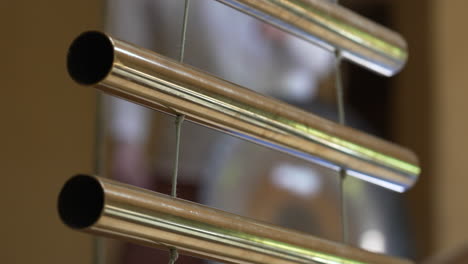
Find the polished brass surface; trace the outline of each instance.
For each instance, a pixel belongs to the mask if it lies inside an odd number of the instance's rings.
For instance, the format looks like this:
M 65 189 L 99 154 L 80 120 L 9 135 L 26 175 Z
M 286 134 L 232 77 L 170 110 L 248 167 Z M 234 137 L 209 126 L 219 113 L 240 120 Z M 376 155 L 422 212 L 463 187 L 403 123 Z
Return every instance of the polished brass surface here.
M 58 208 L 60 217 L 65 224 L 72 228 L 91 233 L 129 241 L 153 247 L 174 247 L 186 254 L 212 259 L 229 263 L 286 264 L 298 263 L 349 264 L 377 263 L 382 264 L 407 264 L 412 262 L 374 253 L 317 238 L 290 230 L 278 227 L 197 204 L 103 178 L 84 175 L 78 175 L 68 180 L 59 194 Z
M 411 151 L 348 127 L 337 124 L 278 101 L 177 62 L 163 56 L 110 37 L 102 33 L 93 31 L 82 34 L 71 45 L 68 56 L 68 69 L 72 78 L 79 83 L 93 86 L 110 94 L 121 97 L 136 103 L 171 114 L 177 113 L 186 115 L 187 119 L 290 154 L 337 170 L 341 167 L 346 168 L 348 174 L 395 191 L 403 192 L 414 184 L 420 172 L 417 159 Z
M 216 0 L 282 29 L 294 35 L 323 47 L 331 51 L 340 50 L 343 57 L 368 69 L 386 76 L 391 76 L 399 72 L 406 62 L 408 55 L 406 42 L 399 34 L 375 23 L 349 10 L 330 1 L 318 0 Z

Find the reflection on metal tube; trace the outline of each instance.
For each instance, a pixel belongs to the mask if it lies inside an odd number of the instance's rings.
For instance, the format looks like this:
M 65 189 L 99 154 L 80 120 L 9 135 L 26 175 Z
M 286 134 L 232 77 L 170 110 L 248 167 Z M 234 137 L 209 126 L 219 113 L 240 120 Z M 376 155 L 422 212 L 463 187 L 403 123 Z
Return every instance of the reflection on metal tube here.
M 171 114 L 178 113 L 185 114 L 189 120 L 226 132 L 307 160 L 320 163 L 333 168 L 345 167 L 351 175 L 396 191 L 404 191 L 414 184 L 420 171 L 416 156 L 408 150 L 350 128 L 339 125 L 273 99 L 220 79 L 147 50 L 141 49 L 98 32 L 88 32 L 79 36 L 71 45 L 68 56 L 68 69 L 72 78 L 79 83 L 95 87 L 113 95 Z
M 58 210 L 62 221 L 71 228 L 91 233 L 129 241 L 153 247 L 175 247 L 187 254 L 230 263 L 285 264 L 299 263 L 354 264 L 372 263 L 387 264 L 409 264 L 409 261 L 390 257 L 335 243 L 253 220 L 161 194 L 102 178 L 83 175 L 78 175 L 66 182 L 59 195 Z
M 339 49 L 343 57 L 368 69 L 386 76 L 392 76 L 402 69 L 408 57 L 406 41 L 398 34 L 330 1 L 318 0 L 216 0 L 280 28 L 287 32 L 332 51 Z

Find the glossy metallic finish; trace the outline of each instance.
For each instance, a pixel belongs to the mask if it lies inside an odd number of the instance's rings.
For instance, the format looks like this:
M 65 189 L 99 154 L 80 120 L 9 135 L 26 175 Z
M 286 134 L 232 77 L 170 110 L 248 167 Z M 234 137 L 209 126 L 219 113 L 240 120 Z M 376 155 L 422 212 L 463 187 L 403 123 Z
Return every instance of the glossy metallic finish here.
M 110 94 L 121 97 L 136 103 L 171 114 L 178 113 L 186 115 L 187 119 L 290 154 L 311 161 L 322 164 L 336 170 L 342 167 L 347 169 L 348 174 L 396 191 L 402 192 L 414 184 L 420 172 L 417 159 L 411 151 L 350 128 L 326 120 L 291 106 L 177 62 L 165 57 L 110 37 L 100 32 L 88 32 L 79 36 L 71 45 L 68 56 L 68 69 L 72 78 L 79 83 L 93 86 Z
M 70 178 L 61 190 L 58 203 L 59 214 L 63 222 L 71 228 L 91 233 L 129 241 L 158 248 L 178 248 L 182 253 L 230 263 L 283 264 L 301 263 L 352 264 L 374 263 L 385 264 L 407 264 L 412 262 L 373 253 L 310 236 L 197 204 L 103 178 L 81 175 Z
M 401 70 L 405 64 L 408 56 L 407 46 L 405 41 L 399 34 L 373 22 L 345 8 L 328 1 L 320 0 L 216 0 L 230 6 L 284 30 L 287 32 L 332 51 L 340 50 L 343 57 L 368 69 L 386 76 L 392 76 Z

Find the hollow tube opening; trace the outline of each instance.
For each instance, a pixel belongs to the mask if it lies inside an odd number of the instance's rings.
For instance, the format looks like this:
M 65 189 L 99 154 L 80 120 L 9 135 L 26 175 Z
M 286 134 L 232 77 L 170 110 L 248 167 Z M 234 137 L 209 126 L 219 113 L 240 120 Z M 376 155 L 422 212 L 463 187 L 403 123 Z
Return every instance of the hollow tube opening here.
M 106 77 L 112 67 L 114 56 L 114 51 L 111 39 L 103 33 L 95 31 L 90 31 L 82 34 L 73 41 L 69 49 L 67 59 L 67 68 L 70 75 L 75 81 L 81 84 L 89 85 L 97 83 Z
M 58 204 L 58 211 L 62 221 L 71 228 L 80 229 L 88 227 L 94 224 L 99 218 L 103 210 L 104 202 L 104 191 L 98 180 L 90 176 L 84 175 L 76 175 L 66 182 L 59 195 Z

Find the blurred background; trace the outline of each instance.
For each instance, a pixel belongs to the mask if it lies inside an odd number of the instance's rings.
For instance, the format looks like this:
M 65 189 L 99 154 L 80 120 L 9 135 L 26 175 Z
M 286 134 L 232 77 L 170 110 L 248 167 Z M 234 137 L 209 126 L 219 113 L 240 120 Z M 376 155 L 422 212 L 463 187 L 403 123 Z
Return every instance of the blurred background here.
M 376 228 L 388 236 L 389 246 L 376 246 L 375 240 L 368 249 L 382 250 L 421 261 L 440 254 L 447 254 L 468 244 L 468 211 L 466 195 L 468 160 L 463 151 L 468 148 L 468 122 L 463 117 L 468 108 L 463 99 L 468 97 L 468 75 L 464 73 L 468 67 L 468 56 L 464 49 L 468 44 L 464 15 L 468 3 L 462 0 L 436 1 L 342 0 L 341 4 L 401 33 L 408 42 L 411 57 L 401 73 L 391 78 L 383 78 L 349 64 L 344 64 L 346 99 L 353 125 L 414 150 L 420 158 L 423 172 L 416 186 L 403 195 L 396 195 L 358 183 L 349 183 L 349 189 L 364 188 L 365 192 L 356 199 L 350 191 L 348 207 L 351 217 L 349 226 L 354 232 L 350 244 L 366 247 L 361 237 L 369 230 L 362 224 L 365 219 L 377 219 Z M 3 4 L 2 26 L 3 32 L 1 46 L 4 60 L 0 67 L 4 86 L 0 114 L 4 124 L 1 130 L 1 165 L 4 174 L 0 193 L 2 213 L 0 259 L 6 263 L 50 262 L 91 263 L 92 245 L 90 236 L 69 230 L 60 221 L 56 212 L 56 199 L 61 186 L 72 174 L 92 172 L 94 135 L 96 118 L 97 93 L 95 89 L 77 86 L 67 75 L 65 64 L 67 50 L 71 41 L 84 30 L 109 28 L 122 38 L 126 38 L 112 22 L 112 12 L 119 11 L 99 1 L 82 0 L 69 2 L 57 1 L 34 2 L 12 1 Z M 219 136 L 213 143 L 213 154 L 218 152 L 214 142 L 227 142 L 231 147 L 224 160 L 196 175 L 189 176 L 189 161 L 182 159 L 181 183 L 179 192 L 182 197 L 285 226 L 337 241 L 341 239 L 341 222 L 337 197 L 337 178 L 332 173 L 253 145 L 242 143 L 238 140 Z M 153 185 L 158 191 L 169 193 L 167 168 L 153 161 L 165 158 L 170 161 L 173 154 L 155 151 L 160 136 L 174 140 L 157 128 L 173 125 L 173 119 L 158 113 L 152 115 L 152 126 L 149 138 L 142 166 L 151 176 L 151 183 L 143 182 L 143 186 Z M 229 175 L 226 169 L 236 163 L 247 164 L 239 156 L 249 161 L 249 154 L 263 158 L 260 168 L 242 165 L 244 171 L 258 175 L 256 182 L 249 182 L 249 201 L 239 201 L 235 195 L 220 201 L 223 181 L 221 176 L 214 180 L 205 175 Z M 322 74 L 313 100 L 309 102 L 295 102 L 294 97 L 272 94 L 331 119 L 335 118 L 335 98 L 330 69 Z M 313 185 L 322 187 L 318 193 L 296 191 L 289 185 L 280 190 L 281 174 L 284 169 L 302 175 L 307 171 L 319 172 Z M 109 174 L 118 174 L 114 161 L 119 159 L 119 140 L 110 123 L 106 151 L 108 155 L 106 162 Z M 123 260 L 132 263 L 132 252 L 139 252 L 127 245 L 108 242 L 109 262 Z M 370 215 L 360 219 L 357 215 L 362 201 L 378 198 Z M 203 68 L 204 64 L 195 56 L 198 45 L 192 44 L 187 56 L 187 63 Z M 179 43 L 175 42 L 172 48 L 158 47 L 174 58 Z M 237 178 L 237 185 L 231 183 L 229 191 L 234 192 L 249 179 Z M 166 259 L 149 252 L 149 262 L 166 263 Z M 182 8 L 178 8 L 173 15 L 181 20 Z M 189 24 L 187 46 L 191 46 L 191 29 Z M 310 219 L 310 225 L 290 219 Z M 229 76 L 222 76 L 239 84 L 243 81 Z M 267 28 L 262 28 L 274 39 L 276 35 Z M 397 233 L 399 237 L 394 239 L 387 233 Z M 185 131 L 198 131 L 189 126 Z M 126 175 L 116 175 L 123 181 Z M 264 198 L 273 191 L 276 195 Z M 130 20 L 141 18 L 135 14 Z

